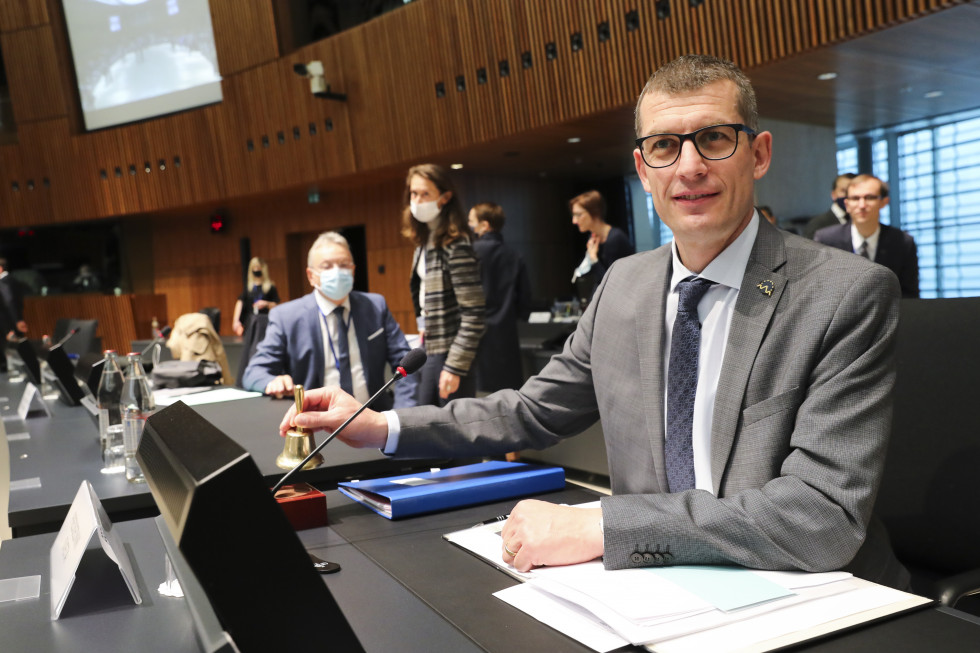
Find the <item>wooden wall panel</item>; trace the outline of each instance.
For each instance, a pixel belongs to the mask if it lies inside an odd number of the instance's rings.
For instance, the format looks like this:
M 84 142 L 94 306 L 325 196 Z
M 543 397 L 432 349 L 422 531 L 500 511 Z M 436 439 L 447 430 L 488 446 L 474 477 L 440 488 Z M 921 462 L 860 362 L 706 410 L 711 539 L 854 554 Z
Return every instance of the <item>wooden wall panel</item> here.
M 211 5 L 225 100 L 217 105 L 93 133 L 79 132 L 77 99 L 62 72 L 70 65 L 60 4 L 26 0 L 0 7 L 0 38 L 8 69 L 19 143 L 0 148 L 0 224 L 37 224 L 161 212 L 278 192 L 286 188 L 319 189 L 337 181 L 396 170 L 431 157 L 631 105 L 652 69 L 681 53 L 700 51 L 730 57 L 746 69 L 839 42 L 957 4 L 960 0 L 825 0 L 790 3 L 775 0 L 709 1 L 692 8 L 687 0 L 670 0 L 670 18 L 658 19 L 653 2 L 632 0 L 430 0 L 414 3 L 284 57 L 279 54 L 271 0 L 213 0 Z M 306 81 L 292 73 L 293 63 L 322 60 L 332 89 L 349 95 L 347 102 L 314 99 Z M 17 196 L 29 179 L 51 182 L 42 194 Z M 608 20 L 611 40 L 599 43 L 595 26 Z M 583 50 L 572 53 L 569 40 L 574 33 L 582 34 Z M 554 42 L 558 58 L 548 62 L 545 45 Z M 627 15 L 636 10 L 637 29 L 627 29 Z M 511 74 L 500 78 L 499 62 L 508 61 Z M 487 70 L 487 84 L 477 84 L 476 70 Z M 524 70 L 520 57 L 529 52 L 533 66 Z M 456 91 L 456 77 L 465 78 L 466 91 Z M 436 98 L 436 83 L 445 85 L 445 97 Z
M 55 81 L 61 79 L 60 68 L 63 64 L 56 59 L 56 51 L 50 26 L 43 25 L 9 32 L 0 33 L 0 45 L 3 51 L 14 117 L 18 124 L 49 118 L 64 116 L 66 110 L 65 89 Z
M 220 71 L 223 76 L 233 75 L 279 58 L 279 50 L 275 26 L 273 6 L 269 0 L 210 0 L 210 5 Z
M 47 8 L 47 0 L 9 0 L 0 3 L 0 31 L 7 32 L 28 27 L 32 27 L 47 23 L 49 19 Z
M 167 323 L 167 297 L 160 295 L 147 296 L 123 295 L 76 294 L 25 298 L 24 315 L 32 336 L 39 338 L 44 334 L 53 334 L 56 321 L 61 318 L 98 319 L 97 335 L 102 339 L 103 348 L 115 350 L 124 354 L 129 352 L 132 340 L 150 338 L 150 321 L 156 315 L 163 325 Z

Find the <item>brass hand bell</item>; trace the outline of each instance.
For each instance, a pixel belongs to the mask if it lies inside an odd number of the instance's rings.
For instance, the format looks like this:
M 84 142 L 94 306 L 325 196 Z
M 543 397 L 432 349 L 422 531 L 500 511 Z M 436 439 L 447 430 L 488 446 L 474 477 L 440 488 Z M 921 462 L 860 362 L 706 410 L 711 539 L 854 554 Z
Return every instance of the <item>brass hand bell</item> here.
M 300 463 L 309 455 L 316 445 L 313 433 L 303 427 L 295 427 L 287 432 L 283 450 L 276 460 L 277 466 L 284 469 L 291 469 Z M 304 400 L 304 390 L 302 385 L 294 385 L 294 396 L 297 414 L 302 412 Z M 323 456 L 318 453 L 301 468 L 306 470 L 315 468 L 323 464 Z

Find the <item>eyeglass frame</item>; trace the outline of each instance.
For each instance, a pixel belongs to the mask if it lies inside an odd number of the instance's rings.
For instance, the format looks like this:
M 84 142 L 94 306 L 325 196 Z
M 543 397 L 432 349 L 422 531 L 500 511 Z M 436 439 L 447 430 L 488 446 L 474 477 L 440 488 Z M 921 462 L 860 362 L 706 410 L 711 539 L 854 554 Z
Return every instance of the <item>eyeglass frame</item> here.
M 739 142 L 738 133 L 743 132 L 752 138 L 758 135 L 756 131 L 741 123 L 722 123 L 703 127 L 687 134 L 669 133 L 658 133 L 635 139 L 635 145 L 638 150 L 645 165 L 654 169 L 668 168 L 679 160 L 685 141 L 690 140 L 694 146 L 696 151 L 704 160 L 717 161 L 729 158 L 735 154 Z M 697 134 L 706 130 L 719 128 L 717 127 L 730 127 L 736 131 L 735 145 L 731 153 L 726 156 L 717 158 L 710 158 L 702 153 L 695 138 Z M 679 138 L 679 145 L 675 159 L 668 164 L 655 166 L 645 160 L 642 143 L 651 138 L 673 136 Z
M 879 195 L 864 195 L 853 197 L 844 196 L 845 202 L 850 202 L 856 205 L 857 204 L 863 201 L 867 204 L 875 203 L 880 201 L 884 199 L 882 195 L 878 194 Z

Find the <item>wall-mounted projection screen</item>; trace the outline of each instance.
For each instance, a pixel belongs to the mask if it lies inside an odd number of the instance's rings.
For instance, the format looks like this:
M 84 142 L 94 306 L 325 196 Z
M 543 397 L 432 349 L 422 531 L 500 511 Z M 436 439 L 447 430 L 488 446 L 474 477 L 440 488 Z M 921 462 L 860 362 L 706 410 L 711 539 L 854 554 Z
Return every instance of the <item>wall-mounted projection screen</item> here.
M 91 130 L 162 115 L 221 101 L 222 97 L 217 59 L 208 0 L 63 0 L 65 14 L 86 129 Z

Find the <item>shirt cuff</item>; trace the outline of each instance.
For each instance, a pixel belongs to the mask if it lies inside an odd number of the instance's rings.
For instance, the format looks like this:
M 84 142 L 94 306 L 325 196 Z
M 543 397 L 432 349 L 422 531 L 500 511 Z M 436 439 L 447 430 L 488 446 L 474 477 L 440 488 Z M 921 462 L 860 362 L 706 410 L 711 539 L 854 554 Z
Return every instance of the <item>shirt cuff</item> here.
M 382 414 L 386 417 L 388 424 L 388 434 L 387 441 L 382 451 L 385 455 L 393 455 L 396 453 L 399 441 L 400 431 L 400 421 L 397 415 L 394 411 L 383 411 Z

